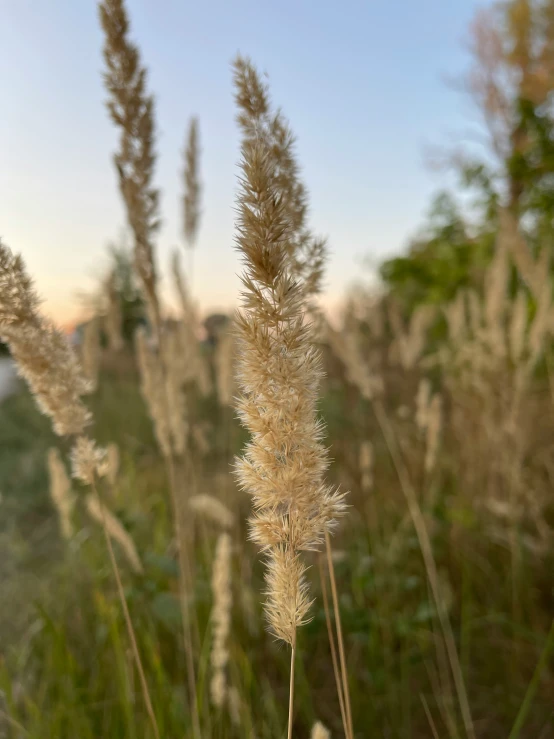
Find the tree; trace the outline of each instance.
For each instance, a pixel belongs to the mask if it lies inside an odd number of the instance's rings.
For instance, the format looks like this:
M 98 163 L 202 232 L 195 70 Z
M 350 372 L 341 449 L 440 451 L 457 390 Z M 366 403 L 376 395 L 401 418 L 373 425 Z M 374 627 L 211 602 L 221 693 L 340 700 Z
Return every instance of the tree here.
M 453 196 L 442 193 L 435 199 L 426 225 L 418 236 L 410 242 L 407 256 L 389 260 L 382 265 L 381 275 L 386 285 L 410 309 L 420 302 L 435 302 L 451 298 L 459 287 L 476 284 L 493 252 L 498 223 L 498 206 L 508 208 L 526 235 L 526 240 L 534 251 L 552 243 L 554 220 L 554 0 L 506 0 L 476 13 L 470 28 L 471 65 L 463 81 L 464 89 L 469 92 L 481 115 L 488 135 L 487 151 L 479 158 L 469 154 L 467 150 L 457 151 L 450 159 L 457 171 L 461 188 L 469 205 L 462 213 Z
M 469 286 L 479 280 L 491 255 L 494 242 L 494 229 L 492 224 L 474 226 L 464 217 L 452 195 L 447 192 L 440 192 L 432 203 L 427 223 L 421 231 L 410 243 L 408 255 L 404 257 L 397 257 L 387 261 L 381 266 L 381 276 L 388 288 L 400 301 L 408 313 L 421 303 L 441 303 L 451 300 L 459 288 Z

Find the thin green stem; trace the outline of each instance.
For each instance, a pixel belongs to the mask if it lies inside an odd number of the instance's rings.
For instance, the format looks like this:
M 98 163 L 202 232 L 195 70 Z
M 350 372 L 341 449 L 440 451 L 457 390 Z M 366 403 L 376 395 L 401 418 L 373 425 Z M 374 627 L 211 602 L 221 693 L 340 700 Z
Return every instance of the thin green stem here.
M 332 555 L 330 536 L 326 530 L 325 538 L 327 558 L 331 587 L 332 600 L 336 625 L 340 664 L 341 668 L 343 693 L 344 697 L 349 738 L 352 739 L 353 735 L 353 725 L 348 682 L 348 678 L 343 638 L 339 604 Z
M 554 619 L 551 624 L 550 630 L 544 647 L 527 690 L 523 701 L 508 739 L 518 739 L 530 709 L 542 675 L 547 665 L 548 660 L 554 648 Z
M 287 739 L 292 739 L 293 718 L 294 708 L 294 689 L 295 663 L 296 641 L 296 636 L 295 634 L 293 643 L 291 647 L 290 676 L 289 691 L 288 726 Z
M 128 634 L 134 659 L 137 669 L 147 712 L 154 732 L 155 739 L 160 739 L 159 731 L 142 662 L 139 651 L 135 633 L 125 595 L 117 563 L 108 530 L 104 506 L 99 494 L 96 484 L 93 479 L 92 486 L 93 492 L 98 500 L 102 517 L 102 527 L 113 573 L 116 581 L 118 594 L 121 604 Z

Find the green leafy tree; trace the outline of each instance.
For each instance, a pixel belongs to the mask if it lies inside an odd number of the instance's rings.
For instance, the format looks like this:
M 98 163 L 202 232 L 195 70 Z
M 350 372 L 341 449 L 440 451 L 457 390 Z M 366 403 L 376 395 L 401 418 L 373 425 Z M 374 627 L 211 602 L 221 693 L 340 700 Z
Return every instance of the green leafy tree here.
M 407 255 L 389 260 L 382 265 L 381 275 L 386 285 L 409 309 L 422 302 L 439 302 L 450 299 L 458 288 L 478 282 L 494 250 L 497 230 L 497 214 L 499 205 L 510 209 L 526 236 L 526 241 L 534 251 L 552 244 L 554 217 L 554 0 L 507 0 L 477 11 L 470 30 L 472 62 L 464 81 L 464 87 L 471 95 L 483 119 L 488 136 L 487 150 L 481 157 L 458 151 L 449 161 L 454 162 L 466 206 L 462 211 L 451 194 L 442 193 L 435 199 L 426 224 L 418 236 L 410 242 Z

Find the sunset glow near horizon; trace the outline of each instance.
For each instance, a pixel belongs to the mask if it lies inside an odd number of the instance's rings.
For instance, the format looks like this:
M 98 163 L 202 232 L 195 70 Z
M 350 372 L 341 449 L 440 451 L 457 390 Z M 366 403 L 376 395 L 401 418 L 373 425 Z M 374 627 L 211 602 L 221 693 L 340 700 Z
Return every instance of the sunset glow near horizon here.
M 186 128 L 191 115 L 199 116 L 203 197 L 201 227 L 194 257 L 193 292 L 203 312 L 229 310 L 238 304 L 240 261 L 234 247 L 234 205 L 239 155 L 230 63 L 237 51 L 250 56 L 261 71 L 268 71 L 271 98 L 284 112 L 298 138 L 297 153 L 310 197 L 313 230 L 328 237 L 330 251 L 322 304 L 333 312 L 352 283 L 372 278 L 364 260 L 376 263 L 402 249 L 422 221 L 433 193 L 448 181 L 424 169 L 423 146 L 447 143 L 449 134 L 461 133 L 472 119 L 469 103 L 446 86 L 443 77 L 461 75 L 468 65 L 463 43 L 476 3 L 471 0 L 375 3 L 295 3 L 289 0 L 273 5 L 246 0 L 234 4 L 213 0 L 191 5 L 176 1 L 127 0 L 132 36 L 149 71 L 148 87 L 156 99 L 157 151 L 156 186 L 160 186 L 162 227 L 156 245 L 162 295 L 170 303 L 169 261 L 172 248 L 182 248 L 180 207 L 182 158 Z M 6 105 L 0 120 L 0 236 L 13 251 L 22 254 L 43 300 L 43 310 L 61 325 L 73 325 L 84 313 L 78 294 L 94 291 L 108 266 L 107 243 L 117 241 L 125 220 L 112 160 L 119 136 L 107 116 L 102 78 L 102 37 L 95 4 L 61 0 L 48 5 L 22 0 L 5 8 L 0 36 L 0 64 Z

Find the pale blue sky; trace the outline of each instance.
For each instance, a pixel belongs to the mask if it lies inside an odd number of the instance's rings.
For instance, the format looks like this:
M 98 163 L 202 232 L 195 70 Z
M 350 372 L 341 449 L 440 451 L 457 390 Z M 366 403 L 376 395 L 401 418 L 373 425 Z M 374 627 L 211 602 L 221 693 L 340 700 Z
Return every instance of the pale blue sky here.
M 473 112 L 466 99 L 446 86 L 444 78 L 460 74 L 469 62 L 463 43 L 477 3 L 472 0 L 239 0 L 127 0 L 133 36 L 149 70 L 149 88 L 155 93 L 159 158 L 156 180 L 162 191 L 161 207 L 164 225 L 158 240 L 158 262 L 165 275 L 171 247 L 180 241 L 181 152 L 188 118 L 199 115 L 202 150 L 202 176 L 205 190 L 204 213 L 195 260 L 194 289 L 204 308 L 233 306 L 237 292 L 239 263 L 233 248 L 233 212 L 238 155 L 238 137 L 234 119 L 230 61 L 239 49 L 269 74 L 273 101 L 282 107 L 298 137 L 298 154 L 311 196 L 311 221 L 316 231 L 329 237 L 331 255 L 326 278 L 327 299 L 335 303 L 355 278 L 362 276 L 361 260 L 365 255 L 376 261 L 403 248 L 409 235 L 419 226 L 432 195 L 446 180 L 424 167 L 424 146 L 446 142 L 449 136 L 466 128 Z M 0 235 L 15 250 L 22 252 L 45 300 L 45 308 L 58 318 L 70 318 L 75 312 L 75 293 L 90 286 L 105 264 L 106 243 L 115 238 L 125 221 L 111 158 L 118 139 L 104 106 L 102 42 L 95 0 L 0 0 L 0 86 L 3 103 L 0 118 Z

